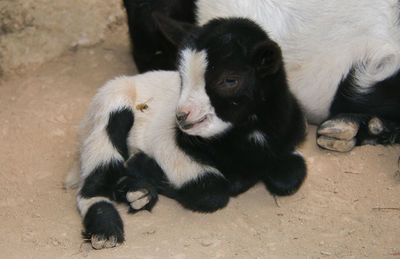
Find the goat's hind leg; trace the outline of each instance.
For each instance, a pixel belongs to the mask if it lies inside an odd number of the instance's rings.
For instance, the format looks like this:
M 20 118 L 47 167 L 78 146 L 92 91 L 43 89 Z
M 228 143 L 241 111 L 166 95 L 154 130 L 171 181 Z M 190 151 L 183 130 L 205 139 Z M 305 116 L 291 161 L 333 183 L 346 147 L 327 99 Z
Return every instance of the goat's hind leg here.
M 318 130 L 317 142 L 320 147 L 331 150 L 342 152 L 350 151 L 355 145 L 374 144 L 380 144 L 387 145 L 396 143 L 400 143 L 400 71 L 396 74 L 381 81 L 372 86 L 366 92 L 358 91 L 362 87 L 354 85 L 354 76 L 351 72 L 348 77 L 342 82 L 340 86 L 330 110 L 331 114 L 331 118 L 321 124 Z

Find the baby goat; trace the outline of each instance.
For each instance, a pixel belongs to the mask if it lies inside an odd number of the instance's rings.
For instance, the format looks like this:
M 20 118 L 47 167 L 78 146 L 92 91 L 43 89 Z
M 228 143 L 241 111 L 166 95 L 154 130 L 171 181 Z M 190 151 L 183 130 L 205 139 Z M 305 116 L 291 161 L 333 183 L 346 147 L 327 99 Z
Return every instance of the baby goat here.
M 321 147 L 338 151 L 349 151 L 356 145 L 367 144 L 387 144 L 400 143 L 400 27 L 399 23 L 400 11 L 400 3 L 396 0 L 374 0 L 356 1 L 340 0 L 334 1 L 312 0 L 254 0 L 250 1 L 240 0 L 225 1 L 221 0 L 174 0 L 125 0 L 134 49 L 135 61 L 141 71 L 159 68 L 172 69 L 180 41 L 174 34 L 178 31 L 187 34 L 212 20 L 222 17 L 245 17 L 257 23 L 282 49 L 290 89 L 303 107 L 307 119 L 312 123 L 320 124 L 317 142 Z M 180 22 L 171 21 L 152 14 L 158 12 Z M 243 31 L 243 35 L 251 35 L 253 31 Z M 175 43 L 175 49 L 168 43 L 166 39 Z M 223 69 L 226 64 L 222 64 L 217 70 Z M 147 44 L 152 39 L 158 39 L 151 44 Z
M 122 221 L 112 201 L 120 201 L 128 203 L 132 212 L 144 209 L 150 210 L 156 204 L 158 193 L 176 200 L 186 208 L 201 212 L 211 212 L 226 206 L 230 196 L 238 195 L 261 181 L 273 195 L 289 195 L 297 191 L 306 177 L 306 166 L 304 160 L 294 147 L 305 138 L 305 120 L 297 102 L 288 89 L 280 48 L 254 23 L 245 19 L 222 19 L 212 21 L 189 39 L 180 54 L 179 72 L 151 72 L 131 77 L 120 77 L 109 82 L 98 91 L 81 126 L 79 194 L 77 200 L 86 233 L 94 248 L 112 247 L 124 240 Z M 242 32 L 250 29 L 256 32 L 244 37 Z M 197 37 L 205 40 L 196 42 Z M 212 35 L 205 37 L 211 31 Z

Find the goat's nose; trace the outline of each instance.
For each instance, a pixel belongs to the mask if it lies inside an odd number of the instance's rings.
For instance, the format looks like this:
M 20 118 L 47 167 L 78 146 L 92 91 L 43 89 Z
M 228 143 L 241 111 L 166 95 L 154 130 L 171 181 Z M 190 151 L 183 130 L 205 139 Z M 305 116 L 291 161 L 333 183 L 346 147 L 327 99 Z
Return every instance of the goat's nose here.
M 188 113 L 180 111 L 176 113 L 176 118 L 179 123 L 184 122 L 187 118 L 190 112 L 186 112 Z

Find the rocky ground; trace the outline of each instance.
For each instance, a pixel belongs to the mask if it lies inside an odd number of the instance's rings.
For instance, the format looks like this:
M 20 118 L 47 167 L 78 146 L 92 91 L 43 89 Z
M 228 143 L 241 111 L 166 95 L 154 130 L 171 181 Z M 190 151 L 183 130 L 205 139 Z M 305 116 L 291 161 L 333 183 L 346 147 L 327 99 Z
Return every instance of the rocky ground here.
M 117 248 L 96 251 L 81 238 L 82 222 L 75 207 L 75 194 L 73 190 L 63 190 L 63 181 L 76 156 L 77 127 L 96 89 L 109 79 L 122 74 L 136 74 L 136 69 L 131 59 L 126 26 L 119 26 L 114 32 L 105 34 L 103 42 L 91 47 L 77 47 L 64 51 L 61 56 L 38 67 L 31 66 L 0 79 L 0 210 L 0 248 L 1 258 L 224 258 L 400 258 L 400 171 L 399 164 L 400 146 L 362 146 L 344 154 L 320 150 L 315 143 L 315 127 L 310 126 L 307 140 L 300 148 L 307 161 L 309 175 L 303 187 L 295 195 L 274 200 L 261 184 L 239 197 L 231 200 L 227 208 L 212 214 L 198 214 L 184 209 L 172 200 L 162 197 L 152 212 L 143 211 L 133 215 L 127 214 L 127 206 L 118 206 L 125 224 L 126 242 Z

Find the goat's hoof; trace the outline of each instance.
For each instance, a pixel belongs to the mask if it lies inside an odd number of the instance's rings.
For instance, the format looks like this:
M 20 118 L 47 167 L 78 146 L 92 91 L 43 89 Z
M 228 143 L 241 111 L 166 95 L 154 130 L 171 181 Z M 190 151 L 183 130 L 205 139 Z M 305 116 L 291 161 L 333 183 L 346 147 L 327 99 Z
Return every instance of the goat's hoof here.
M 356 140 L 354 138 L 350 140 L 344 140 L 332 138 L 324 136 L 319 136 L 317 139 L 317 144 L 321 147 L 325 149 L 340 152 L 347 152 L 353 149 L 356 144 Z
M 357 135 L 359 129 L 359 125 L 357 122 L 344 120 L 345 119 L 333 119 L 323 122 L 318 129 L 317 134 L 318 132 L 317 144 L 321 147 L 329 150 L 341 152 L 347 152 L 353 149 L 356 144 L 356 140 L 355 136 Z
M 317 131 L 317 144 L 322 148 L 335 151 L 344 152 L 350 151 L 355 145 L 378 145 L 376 144 L 388 145 L 396 143 L 400 143 L 400 124 L 396 121 L 387 120 L 365 114 L 340 114 L 335 117 L 326 121 L 320 125 Z
M 107 248 L 111 248 L 116 246 L 120 243 L 118 243 L 118 238 L 115 236 L 114 235 L 109 237 L 110 238 L 106 238 L 102 235 L 92 235 L 91 238 L 91 243 L 93 248 L 98 250 L 100 249 Z
M 369 120 L 368 125 L 368 127 L 370 134 L 374 135 L 378 135 L 382 133 L 384 130 L 384 125 L 382 121 L 378 118 L 377 117 L 373 117 L 373 118 Z
M 158 200 L 158 196 L 156 192 L 154 190 L 150 189 L 143 188 L 141 189 L 129 191 L 126 194 L 126 198 L 130 206 L 130 212 L 134 213 L 139 211 L 142 210 L 148 210 L 150 211 L 154 206 Z
M 139 210 L 146 206 L 150 201 L 151 199 L 149 191 L 145 189 L 141 189 L 141 190 L 127 192 L 126 197 L 126 198 L 130 204 L 130 207 L 135 210 Z
M 347 121 L 339 119 L 332 119 L 334 120 L 329 120 L 322 123 L 318 129 L 318 134 L 324 136 L 341 140 L 351 140 L 356 136 L 359 129 L 359 124 L 355 122 L 351 121 Z

